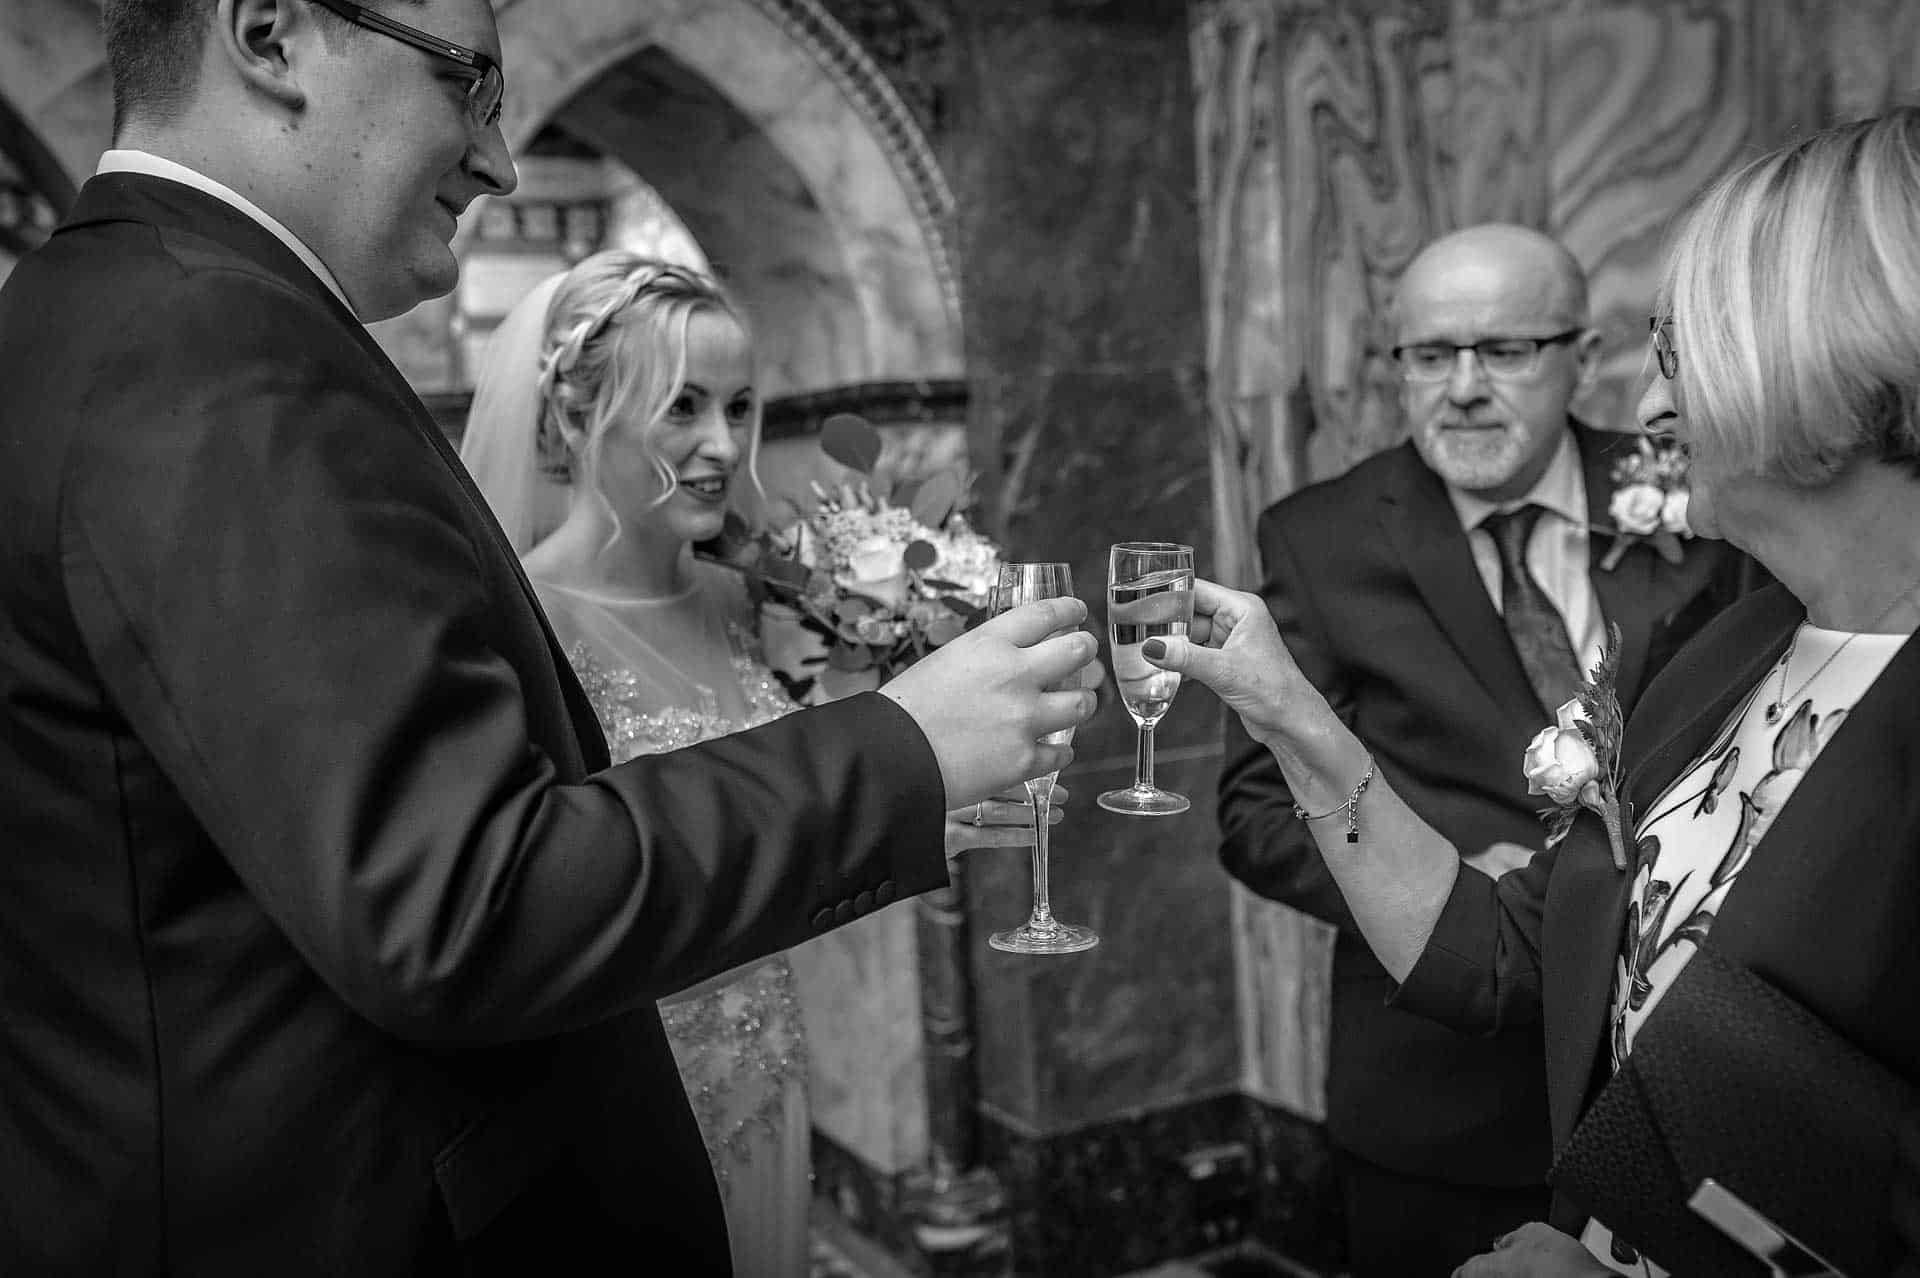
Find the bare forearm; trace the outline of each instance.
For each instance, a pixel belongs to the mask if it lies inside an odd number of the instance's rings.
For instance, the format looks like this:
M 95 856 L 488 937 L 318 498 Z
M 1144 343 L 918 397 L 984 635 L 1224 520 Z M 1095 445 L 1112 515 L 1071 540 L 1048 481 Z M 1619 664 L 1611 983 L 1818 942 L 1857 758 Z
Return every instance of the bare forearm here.
M 1406 805 L 1388 781 L 1376 772 L 1355 804 L 1357 840 L 1348 843 L 1347 802 L 1372 761 L 1366 746 L 1331 714 L 1311 729 L 1268 743 L 1296 799 L 1311 815 L 1334 814 L 1306 823 L 1364 938 L 1394 980 L 1403 980 L 1424 950 L 1460 869 L 1460 860 L 1453 846 Z

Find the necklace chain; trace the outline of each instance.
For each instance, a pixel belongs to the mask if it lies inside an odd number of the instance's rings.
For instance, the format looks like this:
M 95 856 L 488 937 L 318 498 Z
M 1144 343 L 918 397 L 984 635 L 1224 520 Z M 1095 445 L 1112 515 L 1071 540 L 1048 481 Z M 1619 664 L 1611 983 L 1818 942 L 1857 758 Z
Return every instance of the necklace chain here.
M 1784 712 L 1786 705 L 1799 696 L 1860 634 L 1872 630 L 1886 620 L 1898 605 L 1907 598 L 1920 583 L 1916 582 L 1899 592 L 1864 631 L 1852 631 L 1789 695 L 1786 690 L 1786 682 L 1789 668 L 1797 647 L 1797 643 L 1807 624 L 1803 621 L 1795 630 L 1779 669 L 1779 695 L 1764 708 L 1764 720 L 1769 725 L 1777 723 Z

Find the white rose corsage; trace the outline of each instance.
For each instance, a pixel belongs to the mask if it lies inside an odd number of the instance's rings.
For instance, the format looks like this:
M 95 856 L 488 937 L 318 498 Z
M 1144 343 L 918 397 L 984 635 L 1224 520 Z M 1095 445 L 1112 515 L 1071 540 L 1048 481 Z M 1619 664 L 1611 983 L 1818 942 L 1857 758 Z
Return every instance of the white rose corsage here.
M 1565 837 L 1582 808 L 1599 814 L 1607 831 L 1614 864 L 1620 871 L 1627 868 L 1626 830 L 1631 826 L 1631 809 L 1618 795 L 1622 718 L 1616 690 L 1620 629 L 1611 624 L 1602 657 L 1574 699 L 1557 708 L 1555 723 L 1536 734 L 1526 749 L 1522 764 L 1530 794 L 1544 795 L 1553 805 L 1539 812 L 1548 829 L 1547 847 L 1553 847 Z
M 1607 511 L 1614 524 L 1614 539 L 1601 563 L 1602 570 L 1612 571 L 1631 547 L 1645 541 L 1669 563 L 1678 564 L 1682 558 L 1681 541 L 1693 535 L 1687 520 L 1689 494 L 1686 453 L 1676 442 L 1641 437 L 1634 450 L 1614 463 L 1610 476 L 1615 487 Z

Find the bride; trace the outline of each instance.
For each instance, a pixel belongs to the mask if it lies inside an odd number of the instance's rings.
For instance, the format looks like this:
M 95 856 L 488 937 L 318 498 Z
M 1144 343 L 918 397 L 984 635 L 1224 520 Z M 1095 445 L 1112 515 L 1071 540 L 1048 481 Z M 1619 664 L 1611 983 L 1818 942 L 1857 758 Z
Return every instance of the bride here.
M 713 279 L 686 268 L 616 250 L 598 253 L 536 287 L 507 317 L 490 342 L 460 455 L 506 532 L 594 705 L 616 762 L 762 724 L 796 708 L 758 656 L 750 604 L 738 575 L 693 556 L 692 546 L 717 536 L 740 482 L 755 487 L 760 414 L 750 333 L 741 311 Z M 807 1272 L 810 1182 L 806 1047 L 793 976 L 784 957 L 719 975 L 662 1003 L 662 1015 L 722 1191 L 735 1272 L 744 1275 L 798 1275 Z M 1013 801 L 998 799 L 947 820 L 948 849 L 1030 842 L 1029 814 Z

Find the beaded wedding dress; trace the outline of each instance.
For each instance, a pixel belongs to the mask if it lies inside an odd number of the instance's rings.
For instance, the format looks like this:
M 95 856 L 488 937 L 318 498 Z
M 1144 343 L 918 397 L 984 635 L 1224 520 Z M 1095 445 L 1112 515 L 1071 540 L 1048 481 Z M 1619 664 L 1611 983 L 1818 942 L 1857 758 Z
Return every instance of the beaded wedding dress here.
M 786 958 L 775 958 L 721 975 L 661 1002 L 662 1017 L 722 1192 L 735 1273 L 742 1278 L 783 1278 L 807 1274 L 810 1167 L 806 1045 L 794 979 Z M 535 579 L 535 588 L 596 710 L 615 763 L 767 723 L 797 708 L 757 656 L 747 598 L 736 575 L 695 560 L 691 589 L 670 598 L 634 600 L 594 594 Z

